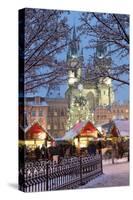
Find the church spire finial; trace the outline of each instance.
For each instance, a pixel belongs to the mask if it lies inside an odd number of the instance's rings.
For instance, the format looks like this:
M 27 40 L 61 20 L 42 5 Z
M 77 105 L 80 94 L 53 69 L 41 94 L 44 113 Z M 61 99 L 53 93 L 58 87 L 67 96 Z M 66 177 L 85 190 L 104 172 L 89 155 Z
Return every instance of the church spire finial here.
M 77 40 L 76 31 L 75 24 L 73 27 L 72 37 L 70 45 L 70 53 L 72 57 L 74 56 L 78 57 L 79 51 L 79 41 Z
M 107 47 L 105 43 L 106 42 L 101 41 L 103 40 L 99 40 L 97 41 L 96 54 L 98 58 L 102 58 L 105 57 L 107 49 Z
M 74 24 L 73 31 L 73 41 L 77 40 L 76 39 L 76 29 Z
M 83 56 L 83 46 L 81 49 L 81 56 Z

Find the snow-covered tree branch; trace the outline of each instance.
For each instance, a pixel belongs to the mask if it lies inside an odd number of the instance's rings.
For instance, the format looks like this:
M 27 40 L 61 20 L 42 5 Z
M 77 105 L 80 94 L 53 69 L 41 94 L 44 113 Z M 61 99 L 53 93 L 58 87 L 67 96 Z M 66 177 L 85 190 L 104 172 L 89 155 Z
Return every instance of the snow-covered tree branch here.
M 24 58 L 24 63 L 25 85 L 25 91 L 32 91 L 37 88 L 41 86 L 45 86 L 52 82 L 52 84 L 58 82 L 64 81 L 65 67 L 64 66 L 65 64 L 63 60 L 60 56 L 67 46 L 70 29 L 67 23 L 67 19 L 65 15 L 65 12 L 54 10 L 31 9 L 26 8 L 25 11 L 25 19 L 24 26 L 25 24 L 24 47 L 24 52 L 21 52 L 21 54 Z
M 109 57 L 109 56 L 113 58 L 112 67 L 107 69 L 106 71 L 102 69 L 103 64 L 101 62 L 100 70 L 97 70 L 91 69 L 93 76 L 89 76 L 93 78 L 94 78 L 94 73 L 96 78 L 100 76 L 105 77 L 105 75 L 113 80 L 117 81 L 124 84 L 129 85 L 129 53 L 129 17 L 130 16 L 121 14 L 89 13 L 82 13 L 80 20 L 81 21 L 81 25 L 79 26 L 79 30 L 82 36 L 85 36 L 88 40 L 88 44 L 87 42 L 86 47 L 89 51 L 90 48 L 97 48 L 99 44 L 98 45 L 98 41 L 101 41 L 101 45 L 105 45 L 108 46 L 108 50 L 106 55 L 104 56 Z M 93 61 L 90 65 L 94 65 Z M 95 60 L 94 56 L 92 60 Z

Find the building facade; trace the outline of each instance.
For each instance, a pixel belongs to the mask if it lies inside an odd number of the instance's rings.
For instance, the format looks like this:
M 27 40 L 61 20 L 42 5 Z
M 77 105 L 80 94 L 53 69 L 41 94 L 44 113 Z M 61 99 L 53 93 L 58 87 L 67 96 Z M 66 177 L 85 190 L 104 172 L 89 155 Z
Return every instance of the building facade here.
M 94 119 L 96 124 L 108 123 L 109 121 L 119 119 L 127 119 L 125 120 L 129 119 L 129 105 L 130 104 L 126 103 L 121 104 L 115 103 L 111 106 L 99 106 L 95 109 L 94 114 Z
M 52 135 L 52 136 L 56 137 L 60 137 L 64 135 L 66 131 L 65 126 L 65 125 L 67 121 L 67 110 L 68 104 L 66 100 L 66 99 L 61 98 L 59 99 L 53 99 L 55 98 L 51 99 L 47 98 L 46 100 L 48 104 L 48 110 L 47 125 L 47 129 Z
M 31 125 L 34 121 L 39 121 L 43 128 L 46 128 L 49 133 L 53 136 L 56 137 L 63 137 L 66 131 L 66 124 L 68 124 L 68 109 L 68 103 L 66 99 L 64 98 L 55 98 L 33 97 L 27 97 L 26 100 L 25 107 L 25 111 L 27 119 L 27 125 Z M 94 113 L 93 117 L 95 125 L 96 124 L 103 124 L 115 119 L 129 119 L 129 102 L 121 104 L 117 103 L 114 103 L 110 106 L 97 106 L 94 110 L 93 114 Z M 87 110 L 86 106 L 85 105 L 83 110 L 78 110 L 77 112 L 77 118 L 81 117 L 79 118 L 85 117 Z
M 66 128 L 66 129 L 70 129 L 73 125 L 79 121 L 86 120 L 94 121 L 94 111 L 97 106 L 110 106 L 114 103 L 115 97 L 113 89 L 112 82 L 110 78 L 104 76 L 104 78 L 98 78 L 93 80 L 93 75 L 94 75 L 91 70 L 90 72 L 89 69 L 86 73 L 83 68 L 84 67 L 83 60 L 83 50 L 79 48 L 79 41 L 77 37 L 76 36 L 75 28 L 74 27 L 73 34 L 68 51 L 67 60 L 69 72 L 68 73 L 68 89 L 66 92 L 66 97 L 68 101 L 68 109 L 69 107 L 68 116 L 68 122 Z M 111 66 L 111 58 L 110 56 L 106 56 L 107 52 L 106 45 L 102 44 L 99 42 L 97 46 L 95 55 L 94 56 L 94 66 L 93 70 L 98 72 L 98 70 L 100 74 L 102 69 L 103 72 L 110 70 Z
M 45 99 L 38 96 L 34 97 L 27 97 L 25 100 L 25 112 L 27 117 L 27 121 L 28 125 L 31 125 L 33 122 L 37 121 L 44 127 L 42 128 L 47 128 L 47 124 L 48 108 L 48 104 L 45 100 Z
M 25 100 L 25 112 L 27 117 L 27 121 L 28 125 L 31 125 L 34 121 L 38 121 L 42 126 L 43 128 L 47 129 L 50 134 L 55 137 L 60 137 L 64 135 L 65 133 L 65 126 L 67 118 L 67 104 L 68 106 L 66 99 L 60 98 L 46 98 L 37 96 L 35 97 L 27 97 Z

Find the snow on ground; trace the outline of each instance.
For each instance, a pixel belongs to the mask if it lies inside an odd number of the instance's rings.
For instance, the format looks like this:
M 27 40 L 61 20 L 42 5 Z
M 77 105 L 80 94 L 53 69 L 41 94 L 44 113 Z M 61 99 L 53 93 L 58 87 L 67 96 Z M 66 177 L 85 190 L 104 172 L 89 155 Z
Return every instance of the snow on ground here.
M 114 163 L 117 164 L 115 163 L 120 163 L 127 162 L 129 160 L 127 159 L 129 158 L 125 157 L 121 159 L 114 159 Z M 103 165 L 107 165 L 112 164 L 112 159 L 105 159 L 107 160 L 103 160 Z
M 80 186 L 80 188 L 87 188 L 104 187 L 121 186 L 128 186 L 129 184 L 129 164 L 126 160 L 126 162 L 121 162 L 124 160 L 118 160 L 118 162 L 114 164 L 107 164 L 103 165 L 103 175 L 102 175 L 98 177 L 93 180 L 92 180 L 85 185 L 84 186 Z

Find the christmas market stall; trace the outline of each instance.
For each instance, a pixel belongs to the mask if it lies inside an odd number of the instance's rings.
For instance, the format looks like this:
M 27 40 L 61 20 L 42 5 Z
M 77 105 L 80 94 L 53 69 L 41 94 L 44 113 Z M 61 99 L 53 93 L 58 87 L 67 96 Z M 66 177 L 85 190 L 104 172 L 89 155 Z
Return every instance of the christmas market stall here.
M 101 125 L 102 128 L 106 134 L 106 138 L 109 139 L 113 138 L 111 137 L 116 137 L 116 138 L 120 137 L 124 139 L 128 139 L 129 137 L 129 120 L 114 120 L 110 122 L 105 124 Z
M 43 144 L 46 148 L 47 147 L 51 146 L 53 141 L 54 141 L 53 137 L 46 131 L 48 130 L 46 130 L 42 127 L 38 121 L 34 121 L 32 125 L 28 126 L 25 130 L 25 133 L 24 140 L 20 140 L 19 143 L 22 144 L 26 145 L 26 146 L 34 148 L 38 147 L 42 147 Z
M 114 156 L 118 158 L 118 157 L 122 157 L 119 155 L 122 155 L 127 152 L 128 154 L 129 148 L 129 120 L 126 120 L 122 119 L 120 120 L 114 120 L 108 123 L 104 124 L 101 126 L 105 133 L 106 133 L 105 135 L 106 149 L 105 147 L 104 152 L 106 158 L 106 155 L 110 153 L 111 155 L 111 151 L 114 150 L 115 154 Z
M 78 151 L 79 151 L 84 148 L 87 148 L 90 142 L 91 143 L 93 141 L 98 141 L 98 140 L 101 136 L 101 135 L 100 131 L 96 128 L 92 122 L 88 121 L 86 122 L 78 122 L 78 123 L 74 125 L 74 127 L 67 132 L 66 132 L 65 136 L 60 140 L 65 141 L 71 141 L 76 147 Z
M 124 139 L 124 140 L 129 139 L 129 120 L 125 120 L 124 119 L 120 120 L 114 120 L 115 125 L 119 131 L 120 136 Z

